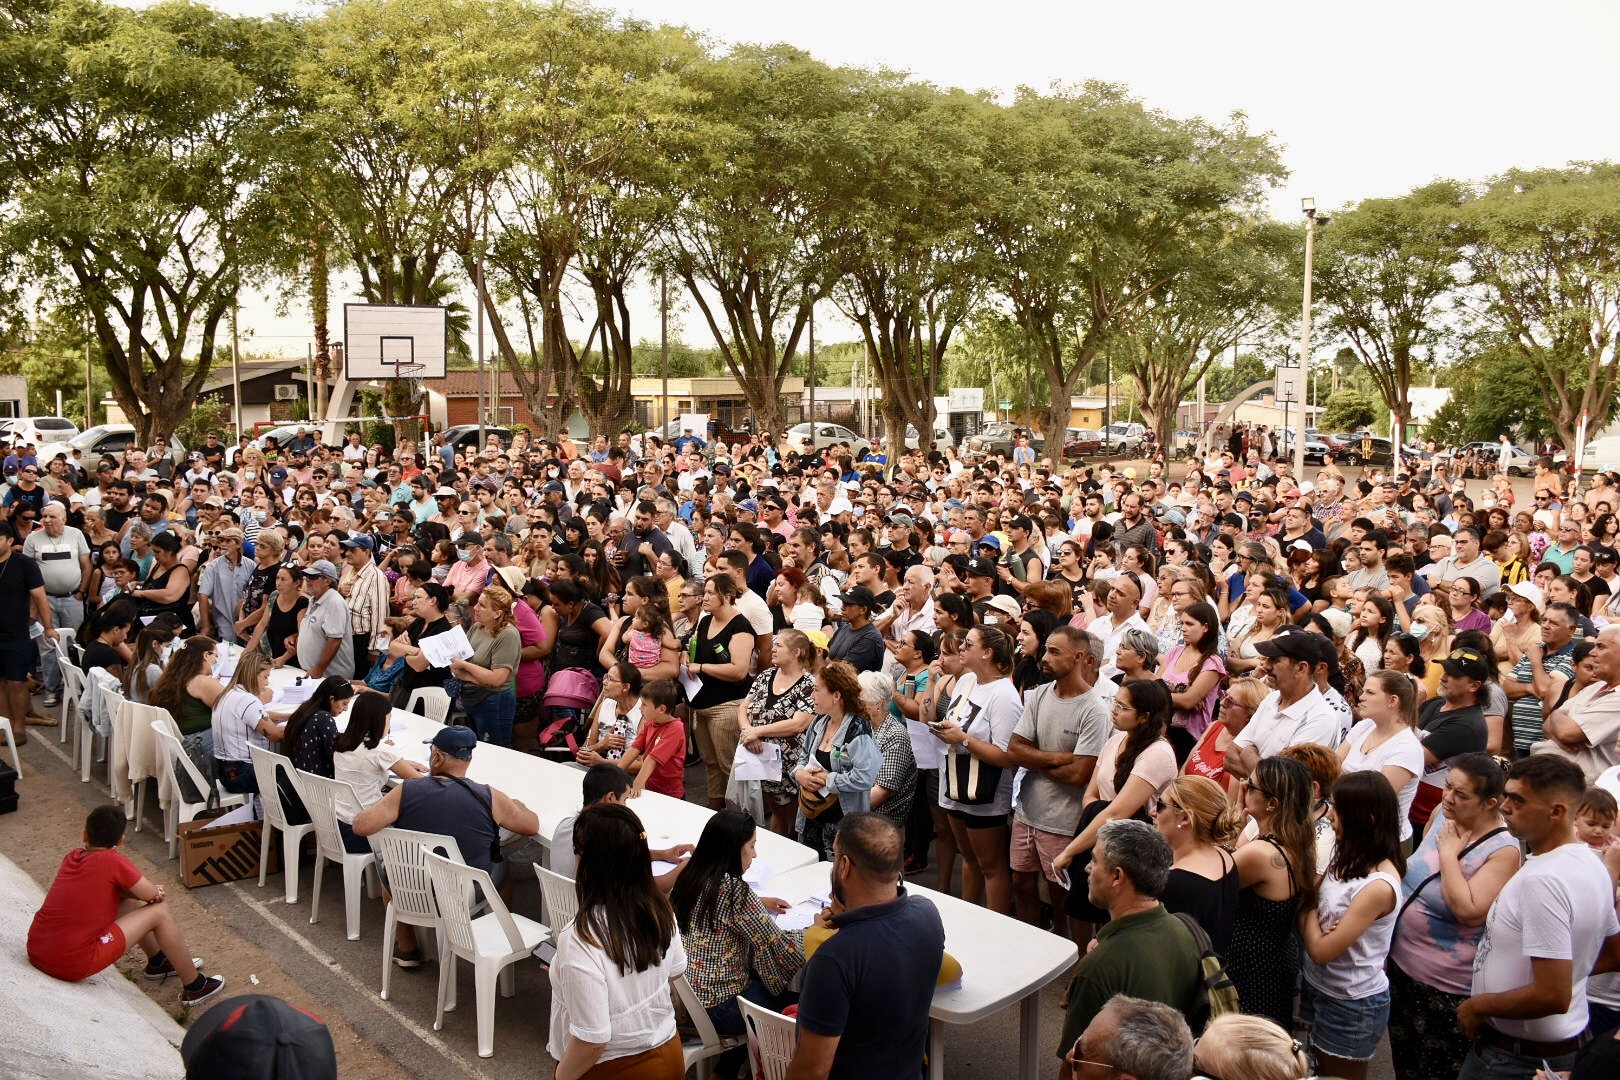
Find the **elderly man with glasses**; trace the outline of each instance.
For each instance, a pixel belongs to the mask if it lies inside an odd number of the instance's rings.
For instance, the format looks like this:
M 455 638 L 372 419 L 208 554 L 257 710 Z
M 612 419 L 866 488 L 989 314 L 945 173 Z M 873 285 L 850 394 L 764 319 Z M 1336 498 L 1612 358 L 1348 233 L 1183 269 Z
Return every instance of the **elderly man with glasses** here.
M 30 532 L 23 545 L 23 553 L 39 565 L 55 627 L 77 630 L 84 618 L 84 603 L 90 575 L 90 556 L 88 543 L 80 530 L 67 528 L 66 509 L 61 503 L 52 501 L 40 513 L 41 527 Z M 62 681 L 55 642 L 41 638 L 39 642 L 41 665 L 46 694 L 45 707 L 55 707 L 60 704 Z M 19 517 L 26 518 L 32 514 L 32 509 L 17 511 Z

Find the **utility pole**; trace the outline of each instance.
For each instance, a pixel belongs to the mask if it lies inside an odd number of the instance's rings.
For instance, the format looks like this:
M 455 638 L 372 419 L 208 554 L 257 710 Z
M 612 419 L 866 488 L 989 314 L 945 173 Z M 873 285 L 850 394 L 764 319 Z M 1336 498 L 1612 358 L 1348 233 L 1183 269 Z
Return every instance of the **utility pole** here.
M 668 329 L 668 292 L 667 271 L 660 273 L 660 337 L 662 388 L 661 435 L 667 435 L 670 420 L 669 409 L 669 352 Z
M 813 425 L 815 421 L 816 370 L 814 305 L 812 304 L 809 314 L 808 361 L 808 391 L 809 413 L 807 420 Z
M 233 418 L 236 437 L 239 443 L 242 432 L 242 404 L 241 397 L 242 391 L 239 364 L 240 352 L 238 328 L 239 314 L 239 297 L 233 294 L 231 319 L 233 398 Z
M 1301 376 L 1299 384 L 1302 391 L 1310 374 L 1311 357 L 1310 348 L 1312 324 L 1312 296 L 1315 228 L 1316 224 L 1316 207 L 1314 197 L 1302 198 L 1301 205 L 1306 218 L 1306 226 L 1300 364 Z M 1303 480 L 1305 467 L 1304 457 L 1305 445 L 1304 431 L 1308 414 L 1302 394 L 1300 427 L 1293 440 L 1295 482 Z

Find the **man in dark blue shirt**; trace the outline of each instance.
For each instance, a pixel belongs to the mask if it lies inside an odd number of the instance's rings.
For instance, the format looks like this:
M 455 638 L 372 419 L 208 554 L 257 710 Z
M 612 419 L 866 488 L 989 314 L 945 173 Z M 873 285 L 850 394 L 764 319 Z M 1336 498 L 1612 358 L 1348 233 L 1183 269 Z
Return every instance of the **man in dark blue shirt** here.
M 944 928 L 937 908 L 927 899 L 908 896 L 900 883 L 904 844 L 899 826 L 875 813 L 859 812 L 846 815 L 838 827 L 831 870 L 833 905 L 821 917 L 836 932 L 818 948 L 805 967 L 798 1016 L 799 1041 L 787 1075 L 789 1080 L 867 1080 L 871 1078 L 916 1077 L 921 1073 L 927 1040 L 930 1008 L 944 950 Z

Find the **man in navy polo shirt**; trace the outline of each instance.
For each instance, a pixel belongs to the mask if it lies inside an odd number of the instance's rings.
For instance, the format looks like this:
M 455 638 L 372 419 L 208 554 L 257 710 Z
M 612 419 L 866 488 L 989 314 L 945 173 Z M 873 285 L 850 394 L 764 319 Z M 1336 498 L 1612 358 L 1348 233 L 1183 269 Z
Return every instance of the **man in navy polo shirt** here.
M 814 954 L 805 967 L 798 1016 L 799 1041 L 787 1074 L 789 1080 L 826 1080 L 920 1075 L 927 1042 L 930 1006 L 944 950 L 944 928 L 937 908 L 927 899 L 908 896 L 901 884 L 903 841 L 898 825 L 872 812 L 846 814 L 837 830 L 831 874 L 833 906 L 823 917 L 836 932 Z

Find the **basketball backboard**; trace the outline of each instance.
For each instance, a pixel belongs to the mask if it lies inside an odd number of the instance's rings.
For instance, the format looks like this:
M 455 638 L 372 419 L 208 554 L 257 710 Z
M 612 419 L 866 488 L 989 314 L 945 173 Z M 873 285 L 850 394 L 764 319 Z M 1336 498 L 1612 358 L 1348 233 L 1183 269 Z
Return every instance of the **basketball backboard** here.
M 403 377 L 419 379 L 444 378 L 446 371 L 447 311 L 437 306 L 346 304 L 344 308 L 344 347 L 345 377 L 350 380 L 389 379 Z

